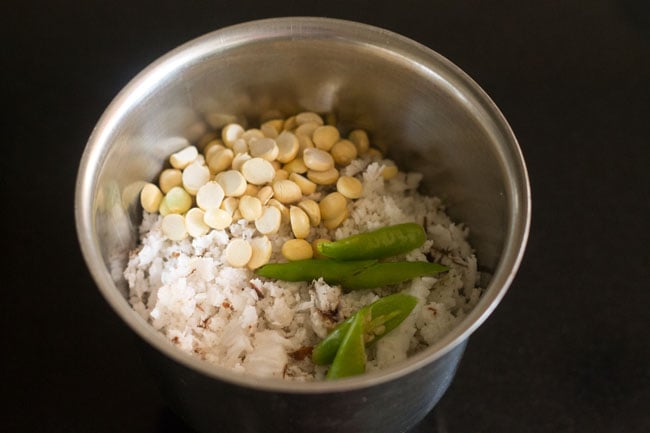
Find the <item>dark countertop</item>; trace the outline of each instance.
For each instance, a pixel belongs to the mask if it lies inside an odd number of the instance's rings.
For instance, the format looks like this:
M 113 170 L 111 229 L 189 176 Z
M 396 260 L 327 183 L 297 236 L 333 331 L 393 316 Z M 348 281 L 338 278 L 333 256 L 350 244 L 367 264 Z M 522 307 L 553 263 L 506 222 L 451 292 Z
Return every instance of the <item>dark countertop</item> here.
M 453 384 L 437 407 L 415 432 L 650 432 L 650 300 L 648 262 L 650 256 L 648 223 L 650 88 L 650 9 L 644 0 L 540 1 L 429 1 L 371 2 L 331 0 L 307 7 L 300 2 L 119 1 L 7 1 L 2 4 L 3 59 L 1 77 L 5 139 L 1 165 L 5 255 L 1 321 L 5 344 L 0 371 L 4 402 L 0 407 L 0 429 L 9 432 L 187 432 L 191 430 L 167 408 L 137 353 L 134 334 L 119 321 L 96 289 L 80 255 L 74 226 L 73 195 L 76 171 L 87 138 L 106 105 L 139 70 L 175 46 L 215 29 L 251 19 L 287 15 L 319 15 L 350 19 L 383 27 L 417 40 L 451 59 L 483 87 L 505 114 L 519 140 L 529 170 L 533 196 L 533 217 L 529 245 L 521 268 L 504 301 L 472 337 Z

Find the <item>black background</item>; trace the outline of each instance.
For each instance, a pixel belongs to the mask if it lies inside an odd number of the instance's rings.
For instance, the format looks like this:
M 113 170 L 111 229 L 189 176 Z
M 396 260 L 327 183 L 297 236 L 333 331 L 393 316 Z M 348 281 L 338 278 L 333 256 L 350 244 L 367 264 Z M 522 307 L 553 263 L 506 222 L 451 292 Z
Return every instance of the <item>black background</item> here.
M 528 165 L 533 195 L 533 217 L 529 246 L 514 284 L 495 312 L 471 338 L 453 385 L 435 410 L 417 427 L 416 432 L 650 432 L 650 317 L 648 224 L 650 89 L 650 12 L 645 0 L 367 1 L 198 1 L 24 1 L 4 0 L 0 6 L 2 113 L 3 128 L 0 178 L 2 186 L 3 281 L 0 301 L 2 346 L 0 430 L 10 432 L 191 432 L 165 405 L 137 354 L 134 334 L 119 321 L 95 288 L 81 257 L 74 227 L 73 198 L 76 172 L 86 141 L 103 110 L 122 87 L 145 66 L 174 47 L 210 31 L 247 20 L 273 16 L 306 15 L 344 18 L 384 27 L 421 42 L 450 59 L 482 86 L 505 114 L 519 140 Z

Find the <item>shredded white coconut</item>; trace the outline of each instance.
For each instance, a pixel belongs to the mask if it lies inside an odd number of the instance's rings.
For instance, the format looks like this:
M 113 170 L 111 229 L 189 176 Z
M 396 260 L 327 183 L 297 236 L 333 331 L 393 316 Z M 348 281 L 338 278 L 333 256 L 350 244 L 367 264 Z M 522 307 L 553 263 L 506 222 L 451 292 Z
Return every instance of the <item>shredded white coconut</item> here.
M 308 241 L 318 238 L 340 239 L 358 233 L 405 222 L 417 222 L 425 228 L 428 239 L 422 247 L 405 255 L 402 259 L 434 261 L 449 266 L 449 271 L 437 277 L 418 278 L 395 287 L 344 293 L 339 286 L 331 286 L 321 280 L 310 282 L 269 281 L 258 277 L 250 270 L 230 267 L 224 262 L 223 253 L 230 240 L 236 238 L 251 239 L 256 233 L 255 225 L 244 220 L 235 221 L 227 230 L 213 230 L 204 236 L 177 241 L 167 240 L 161 231 L 161 216 L 145 212 L 140 229 L 140 245 L 131 255 L 124 274 L 130 289 L 130 302 L 134 309 L 179 348 L 213 364 L 261 377 L 278 377 L 294 380 L 322 380 L 327 369 L 310 363 L 308 352 L 336 325 L 360 308 L 396 290 L 418 297 L 419 302 L 409 317 L 396 329 L 377 342 L 368 353 L 368 370 L 380 369 L 401 361 L 440 339 L 477 303 L 481 293 L 475 255 L 467 241 L 468 229 L 463 225 L 451 221 L 438 198 L 419 195 L 417 190 L 422 175 L 418 173 L 401 173 L 389 180 L 382 178 L 380 161 L 359 158 L 343 169 L 341 174 L 355 176 L 363 182 L 363 197 L 349 203 L 349 217 L 333 232 L 322 227 L 312 228 Z M 269 237 L 273 246 L 272 262 L 285 261 L 280 254 L 280 246 L 292 236 L 288 227 Z

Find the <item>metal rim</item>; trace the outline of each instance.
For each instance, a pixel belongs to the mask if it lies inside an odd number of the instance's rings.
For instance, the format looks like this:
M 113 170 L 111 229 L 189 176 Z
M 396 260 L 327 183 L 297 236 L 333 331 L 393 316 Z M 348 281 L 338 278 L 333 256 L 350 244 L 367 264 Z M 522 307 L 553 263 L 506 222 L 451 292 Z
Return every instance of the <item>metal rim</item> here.
M 528 238 L 531 208 L 530 187 L 524 159 L 515 136 L 503 115 L 491 99 L 469 76 L 440 54 L 408 38 L 381 28 L 345 20 L 316 17 L 284 17 L 252 21 L 220 29 L 185 43 L 157 60 L 142 71 L 115 97 L 102 116 L 90 137 L 82 158 L 77 176 L 75 198 L 75 213 L 77 233 L 84 258 L 102 294 L 122 320 L 145 341 L 173 360 L 207 376 L 233 384 L 262 390 L 289 393 L 311 393 L 338 392 L 368 387 L 387 382 L 409 374 L 442 357 L 471 335 L 495 309 L 507 291 L 521 263 Z M 140 94 L 144 93 L 158 79 L 179 66 L 220 50 L 262 38 L 288 36 L 297 37 L 305 29 L 311 29 L 310 38 L 355 38 L 355 42 L 371 44 L 403 56 L 408 60 L 430 69 L 444 67 L 455 79 L 454 84 L 478 103 L 477 108 L 487 113 L 497 129 L 505 146 L 502 150 L 510 181 L 507 187 L 510 228 L 504 243 L 504 251 L 490 283 L 479 302 L 469 314 L 444 337 L 433 345 L 396 366 L 361 376 L 334 382 L 296 382 L 279 379 L 265 379 L 234 373 L 229 370 L 206 363 L 172 346 L 131 308 L 119 292 L 105 267 L 95 265 L 103 260 L 93 238 L 93 219 L 91 200 L 98 176 L 90 176 L 93 167 L 97 166 L 105 150 L 103 145 L 108 139 L 114 127 Z M 261 26 L 270 31 L 259 32 Z

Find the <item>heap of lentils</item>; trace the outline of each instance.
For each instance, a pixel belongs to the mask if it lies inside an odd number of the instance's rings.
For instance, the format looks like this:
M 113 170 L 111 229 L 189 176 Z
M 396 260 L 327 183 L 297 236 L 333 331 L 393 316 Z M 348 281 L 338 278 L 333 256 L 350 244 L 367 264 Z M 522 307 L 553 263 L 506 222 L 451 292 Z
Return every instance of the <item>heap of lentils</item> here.
M 341 169 L 360 156 L 366 155 L 382 161 L 382 174 L 385 180 L 395 176 L 399 170 L 392 161 L 382 158 L 381 152 L 370 145 L 367 132 L 361 129 L 352 130 L 345 139 L 335 125 L 325 123 L 320 114 L 312 112 L 303 112 L 284 119 L 267 120 L 257 128 L 246 129 L 238 123 L 229 123 L 197 146 L 188 145 L 169 156 L 169 167 L 162 170 L 156 183 L 146 183 L 141 192 L 140 203 L 145 211 L 162 215 L 161 231 L 169 240 L 178 241 L 190 237 L 200 237 L 212 230 L 223 230 L 242 218 L 253 223 L 260 236 L 249 239 L 232 239 L 225 250 L 225 260 L 231 267 L 247 267 L 252 270 L 269 262 L 273 247 L 267 236 L 278 232 L 282 224 L 289 224 L 294 237 L 283 244 L 280 252 L 289 261 L 308 259 L 317 254 L 316 244 L 323 239 L 317 239 L 311 244 L 306 241 L 312 227 L 321 225 L 330 230 L 337 228 L 348 216 L 348 200 L 356 200 L 363 195 L 363 185 L 356 177 L 340 175 Z

